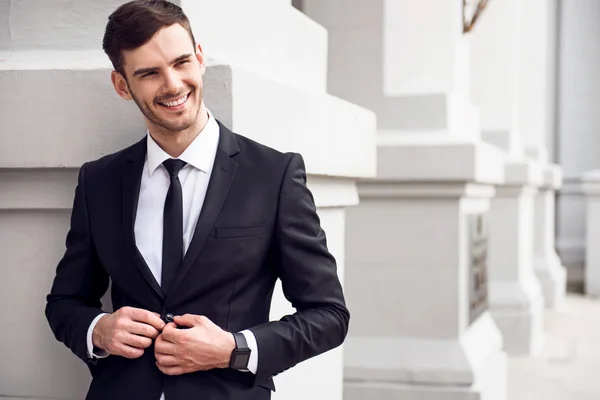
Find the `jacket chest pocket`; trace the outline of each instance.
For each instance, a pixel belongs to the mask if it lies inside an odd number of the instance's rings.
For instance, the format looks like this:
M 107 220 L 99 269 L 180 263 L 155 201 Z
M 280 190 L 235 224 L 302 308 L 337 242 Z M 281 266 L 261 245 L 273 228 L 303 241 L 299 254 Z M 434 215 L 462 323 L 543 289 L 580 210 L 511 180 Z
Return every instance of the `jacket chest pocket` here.
M 257 236 L 262 235 L 268 232 L 268 227 L 266 223 L 262 223 L 258 224 L 247 225 L 231 226 L 216 226 L 211 232 L 210 236 L 216 239 L 224 239 L 243 238 Z

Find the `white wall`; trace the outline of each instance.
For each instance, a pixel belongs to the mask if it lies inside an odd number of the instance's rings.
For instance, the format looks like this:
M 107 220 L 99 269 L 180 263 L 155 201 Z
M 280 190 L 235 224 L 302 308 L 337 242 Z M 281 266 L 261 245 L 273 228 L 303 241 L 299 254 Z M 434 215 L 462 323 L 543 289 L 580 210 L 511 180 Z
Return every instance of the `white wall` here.
M 462 3 L 457 1 L 437 2 L 434 8 L 428 1 L 399 0 L 384 0 L 383 40 L 384 44 L 384 93 L 388 96 L 458 92 L 467 93 L 468 79 L 468 43 L 463 37 L 462 16 Z M 426 18 L 414 18 L 413 15 L 426 16 Z
M 519 112 L 518 129 L 525 147 L 534 146 L 541 149 L 548 149 L 550 132 L 553 128 L 553 123 L 555 96 L 554 92 L 556 76 L 555 77 L 556 56 L 555 51 L 557 46 L 555 33 L 556 5 L 553 0 L 529 0 L 520 2 L 521 13 L 520 17 L 519 92 Z
M 479 106 L 481 115 L 481 126 L 484 131 L 508 131 L 516 135 L 518 124 L 519 100 L 518 96 L 519 70 L 520 9 L 519 4 L 521 0 L 503 0 L 501 1 L 491 1 L 488 5 L 470 34 L 472 50 L 471 55 L 471 89 L 472 101 Z
M 559 87 L 558 160 L 563 169 L 565 178 L 558 202 L 559 215 L 557 221 L 558 235 L 557 244 L 559 253 L 566 266 L 577 265 L 583 263 L 585 230 L 584 220 L 585 216 L 580 177 L 582 172 L 600 167 L 600 87 L 600 12 L 600 2 L 593 0 L 561 1 Z

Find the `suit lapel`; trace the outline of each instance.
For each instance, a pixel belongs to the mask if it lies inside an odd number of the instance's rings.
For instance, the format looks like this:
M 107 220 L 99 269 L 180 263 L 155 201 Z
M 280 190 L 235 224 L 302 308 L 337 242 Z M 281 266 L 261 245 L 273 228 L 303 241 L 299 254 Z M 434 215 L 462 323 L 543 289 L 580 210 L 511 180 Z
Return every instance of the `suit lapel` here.
M 162 299 L 163 293 L 159 285 L 140 252 L 135 243 L 135 238 L 134 227 L 140 188 L 142 172 L 145 164 L 146 146 L 146 140 L 145 138 L 132 147 L 125 163 L 122 180 L 122 200 L 123 234 L 125 247 L 128 254 L 144 278 L 147 282 Z
M 226 128 L 219 122 L 220 132 L 219 147 L 217 151 L 214 164 L 202 209 L 196 226 L 192 240 L 184 258 L 181 268 L 179 270 L 170 294 L 174 292 L 179 284 L 183 279 L 197 259 L 204 245 L 211 230 L 214 226 L 218 216 L 224 204 L 233 181 L 239 164 L 230 157 L 240 151 L 233 133 Z

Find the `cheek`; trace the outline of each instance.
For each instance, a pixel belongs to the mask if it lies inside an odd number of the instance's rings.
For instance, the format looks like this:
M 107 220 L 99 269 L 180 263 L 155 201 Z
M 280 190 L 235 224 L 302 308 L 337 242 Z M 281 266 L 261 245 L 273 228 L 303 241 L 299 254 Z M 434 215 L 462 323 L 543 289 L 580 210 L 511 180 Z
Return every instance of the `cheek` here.
M 154 101 L 157 96 L 158 91 L 156 87 L 157 85 L 149 83 L 144 84 L 139 86 L 134 92 L 138 100 L 143 103 L 146 103 L 152 106 L 154 105 Z

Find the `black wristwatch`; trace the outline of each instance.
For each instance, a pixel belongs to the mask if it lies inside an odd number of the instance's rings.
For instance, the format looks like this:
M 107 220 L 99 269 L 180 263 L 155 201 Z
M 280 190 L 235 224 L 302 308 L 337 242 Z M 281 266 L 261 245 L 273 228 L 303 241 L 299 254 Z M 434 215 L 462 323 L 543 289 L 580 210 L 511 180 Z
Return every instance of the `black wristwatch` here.
M 236 348 L 232 352 L 230 362 L 230 368 L 236 370 L 247 371 L 251 352 L 251 350 L 248 346 L 245 337 L 242 333 L 233 333 L 234 339 L 236 344 Z

